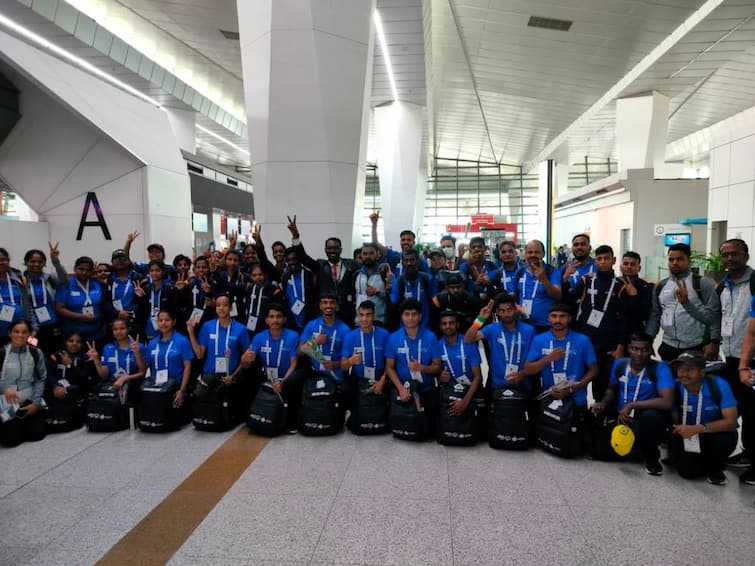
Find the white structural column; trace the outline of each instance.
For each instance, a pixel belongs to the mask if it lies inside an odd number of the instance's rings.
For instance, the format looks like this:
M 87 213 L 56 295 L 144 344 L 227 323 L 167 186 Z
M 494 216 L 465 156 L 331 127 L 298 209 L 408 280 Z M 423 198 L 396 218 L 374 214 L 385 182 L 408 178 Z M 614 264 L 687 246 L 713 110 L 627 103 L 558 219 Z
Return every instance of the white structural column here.
M 640 169 L 654 168 L 660 171 L 663 167 L 665 155 L 667 129 L 669 110 L 669 98 L 656 91 L 641 95 L 618 99 L 616 111 L 616 138 L 619 170 Z
M 422 228 L 423 212 L 426 189 L 427 171 L 423 170 L 422 147 L 423 108 L 417 105 L 401 102 L 393 103 L 375 108 L 375 120 L 377 167 L 380 184 L 381 201 L 383 208 L 382 216 L 384 220 L 385 243 L 398 249 L 399 235 L 402 230 L 410 229 L 419 234 Z
M 359 226 L 355 227 L 357 186 L 364 186 L 363 144 L 367 142 L 363 131 L 364 113 L 369 110 L 368 98 L 371 88 L 372 45 L 374 0 L 237 0 L 243 73 L 254 191 L 256 220 L 264 225 L 263 235 L 267 244 L 277 239 L 289 242 L 286 216 L 296 214 L 302 235 L 312 256 L 321 255 L 322 243 L 329 236 L 341 237 L 347 252 L 355 241 Z
M 172 130 L 175 136 L 178 147 L 192 154 L 196 154 L 196 112 L 192 109 L 181 109 L 173 107 L 163 107 Z

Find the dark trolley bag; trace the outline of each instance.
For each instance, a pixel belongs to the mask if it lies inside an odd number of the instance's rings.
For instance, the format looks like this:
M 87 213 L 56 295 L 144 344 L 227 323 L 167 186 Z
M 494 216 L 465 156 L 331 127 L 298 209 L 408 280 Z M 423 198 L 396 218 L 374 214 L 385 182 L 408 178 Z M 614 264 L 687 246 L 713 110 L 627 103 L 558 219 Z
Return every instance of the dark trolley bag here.
M 429 433 L 429 418 L 422 403 L 414 381 L 407 381 L 402 385 L 409 390 L 411 397 L 406 403 L 400 399 L 398 391 L 394 388 L 391 393 L 390 422 L 391 429 L 394 437 L 399 439 L 417 441 L 425 441 Z
M 299 416 L 298 430 L 305 436 L 326 436 L 338 433 L 343 423 L 343 417 L 338 400 L 337 391 L 337 385 L 336 380 L 328 376 L 316 375 L 306 379 L 302 394 L 302 403 Z
M 111 384 L 107 383 L 103 383 L 96 390 L 94 394 L 88 401 L 86 412 L 86 423 L 87 427 L 90 432 L 113 432 L 123 430 L 128 428 L 128 406 L 121 402 L 121 396 L 119 391 L 113 389 Z
M 555 400 L 551 395 L 545 395 L 540 401 L 537 425 L 537 441 L 540 446 L 547 451 L 564 458 L 575 458 L 581 456 L 583 451 L 582 437 L 576 413 L 576 405 L 571 397 L 567 397 L 561 400 Z
M 440 407 L 439 428 L 437 436 L 438 443 L 450 446 L 473 446 L 478 442 L 477 408 L 474 398 L 466 411 L 460 415 L 450 415 L 449 411 L 452 403 L 463 400 L 469 389 L 469 385 L 453 382 L 441 384 L 440 391 Z
M 388 397 L 385 393 L 378 395 L 368 391 L 373 386 L 368 379 L 358 379 L 356 399 L 354 409 L 349 420 L 349 428 L 355 435 L 374 435 L 387 433 L 390 432 L 388 414 Z
M 530 443 L 530 424 L 527 409 L 528 401 L 526 393 L 511 388 L 501 388 L 493 391 L 492 405 L 488 438 L 489 444 L 492 448 L 499 449 L 526 450 Z
M 288 412 L 288 406 L 280 395 L 275 392 L 269 382 L 263 382 L 259 388 L 257 393 L 250 406 L 247 423 L 251 431 L 263 436 L 273 437 L 282 433 L 286 424 Z
M 141 398 L 137 410 L 137 426 L 142 431 L 160 433 L 177 430 L 181 425 L 180 410 L 173 407 L 173 399 L 178 387 L 171 379 L 166 382 L 158 385 L 153 382 L 145 382 L 141 390 Z
M 197 430 L 213 432 L 221 432 L 230 429 L 234 423 L 231 405 L 231 387 L 224 383 L 219 374 L 213 374 L 200 377 L 194 393 L 194 398 L 192 406 L 192 423 Z

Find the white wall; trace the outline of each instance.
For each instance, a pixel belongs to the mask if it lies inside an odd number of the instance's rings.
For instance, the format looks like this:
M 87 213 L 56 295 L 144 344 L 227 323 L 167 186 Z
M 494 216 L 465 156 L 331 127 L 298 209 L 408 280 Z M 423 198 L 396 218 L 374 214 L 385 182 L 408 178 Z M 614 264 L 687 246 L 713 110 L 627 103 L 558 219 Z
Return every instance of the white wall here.
M 23 258 L 28 249 L 41 249 L 48 257 L 48 272 L 49 270 L 49 255 L 48 251 L 49 227 L 45 222 L 30 222 L 10 219 L 0 216 L 0 246 L 6 249 L 9 253 L 13 267 L 23 270 Z M 67 258 L 60 258 L 67 270 L 72 271 L 72 261 L 68 261 Z

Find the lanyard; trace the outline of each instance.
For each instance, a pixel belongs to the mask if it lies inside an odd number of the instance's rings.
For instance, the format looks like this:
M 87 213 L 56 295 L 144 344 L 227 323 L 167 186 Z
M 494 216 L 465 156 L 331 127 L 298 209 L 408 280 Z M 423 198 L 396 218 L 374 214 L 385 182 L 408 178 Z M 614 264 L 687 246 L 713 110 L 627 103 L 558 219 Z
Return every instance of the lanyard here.
M 216 327 L 214 348 L 214 352 L 215 358 L 219 358 L 218 346 L 220 339 L 220 333 L 219 335 L 220 327 L 219 318 L 216 322 Z M 225 347 L 223 351 L 223 356 L 225 356 L 225 352 L 229 349 L 229 340 L 230 340 L 232 321 L 227 328 L 227 331 L 225 339 Z
M 279 369 L 281 364 L 283 345 L 283 340 L 282 336 L 278 341 L 279 343 L 279 347 L 278 351 L 276 364 L 275 368 Z M 265 355 L 266 353 L 266 368 L 270 368 L 270 355 L 271 349 L 269 340 L 266 340 Z
M 365 348 L 364 343 L 364 339 L 365 333 L 360 330 L 360 335 L 361 349 L 363 357 L 362 365 L 366 367 L 371 367 L 376 368 L 377 364 L 376 361 L 375 334 L 374 327 L 371 335 L 372 361 L 373 365 L 369 366 L 366 362 L 366 356 L 364 356 Z
M 204 308 L 204 292 L 201 286 L 201 281 L 198 279 L 196 279 L 192 288 L 193 306 L 195 308 Z
M 612 280 L 610 287 L 607 293 L 602 312 L 606 312 L 607 307 L 612 296 L 613 291 L 615 287 L 616 281 L 615 276 Z M 592 309 L 595 310 L 595 294 L 597 293 L 595 289 L 595 283 L 596 277 L 592 277 L 591 280 L 590 288 L 592 292 L 590 293 L 591 305 Z
M 521 332 L 512 333 L 511 347 L 510 356 L 504 333 L 504 327 L 502 322 L 501 324 L 501 341 L 504 351 L 505 363 L 514 363 L 518 366 L 520 365 L 522 350 L 522 341 Z M 513 360 L 517 344 L 518 346 L 518 354 L 515 362 Z
M 453 368 L 453 364 L 452 363 L 446 347 L 446 343 L 445 338 L 442 345 L 443 350 L 448 366 L 449 371 L 455 380 L 457 376 Z M 461 375 L 466 375 L 466 359 L 464 347 L 463 343 L 460 344 L 461 371 Z M 458 336 L 457 341 L 458 343 Z
M 331 338 L 330 353 L 329 355 L 332 357 L 334 350 L 335 346 L 335 342 L 337 334 L 337 329 L 335 329 Z M 322 334 L 322 325 L 319 325 L 319 329 L 318 334 Z
M 6 282 L 8 287 L 8 291 L 10 303 L 13 307 L 14 306 L 16 305 L 14 296 L 13 292 L 13 288 L 11 283 L 11 279 L 9 274 L 6 274 Z M 3 301 L 2 295 L 0 292 L 0 303 L 4 302 Z
M 154 313 L 156 308 L 159 309 L 161 302 L 161 296 L 163 287 L 162 284 L 158 291 L 157 298 L 157 302 L 155 302 L 155 291 L 153 287 L 150 299 L 151 305 L 152 313 Z
M 563 373 L 567 372 L 571 342 L 567 341 L 565 352 L 563 367 L 562 369 Z M 550 364 L 552 374 L 555 374 L 555 365 L 553 361 L 551 361 Z M 554 344 L 553 340 L 550 340 L 550 346 L 551 352 L 554 348 Z
M 260 287 L 256 284 L 254 284 L 252 289 L 250 309 L 249 315 L 259 318 L 263 296 L 262 291 L 262 287 Z M 254 306 L 254 302 L 257 298 L 257 307 L 255 312 Z M 257 293 L 258 287 L 259 289 L 259 296 Z
M 162 368 L 167 370 L 169 366 L 169 355 L 173 345 L 173 341 L 172 338 L 168 345 L 164 358 L 165 362 L 165 368 Z M 159 369 L 158 366 L 159 366 L 158 361 L 158 356 L 160 348 L 160 343 L 159 339 L 157 344 L 158 348 L 154 353 L 154 358 L 155 368 Z
M 701 421 L 702 410 L 703 400 L 703 393 L 704 383 L 701 383 L 700 389 L 697 402 L 696 420 L 695 425 L 699 425 Z M 684 423 L 686 424 L 688 408 L 688 392 L 685 386 L 684 390 L 683 405 Z
M 30 276 L 29 286 L 31 298 L 33 304 L 33 308 L 36 309 L 38 308 L 38 304 L 36 298 L 36 294 L 34 286 L 34 282 Z M 41 287 L 43 302 L 43 306 L 46 307 L 47 305 L 47 290 L 45 284 L 44 276 L 40 278 L 41 283 Z
M 119 355 L 122 350 L 116 345 L 115 356 L 116 373 L 121 373 L 122 369 L 119 362 Z M 130 366 L 130 356 L 132 352 L 126 349 L 126 375 L 131 375 Z
M 293 288 L 294 299 L 299 300 L 295 279 L 292 277 L 290 281 L 291 281 Z M 302 296 L 304 296 L 304 272 L 305 271 L 301 270 L 301 284 Z
M 523 275 L 523 291 L 522 293 L 523 297 L 526 293 L 527 279 L 527 271 L 525 268 Z M 530 298 L 535 299 L 537 291 L 539 284 L 539 279 L 535 278 L 535 284 Z
M 86 299 L 84 305 L 86 307 L 92 305 L 92 302 L 89 290 L 90 285 L 90 281 L 88 279 L 85 287 L 80 283 L 78 279 L 74 278 L 74 280 L 79 287 L 85 294 Z
M 118 285 L 120 281 L 116 276 L 113 281 L 112 289 L 111 290 L 111 294 L 112 300 L 116 300 L 116 292 Z M 125 298 L 129 291 L 129 288 L 132 287 L 132 283 L 130 277 L 126 281 L 124 290 L 121 296 L 121 300 Z
M 636 402 L 639 395 L 641 385 L 645 372 L 644 367 L 638 375 L 633 397 L 631 402 Z M 628 386 L 629 378 L 631 374 L 630 364 L 628 362 L 627 367 L 625 372 L 624 393 L 624 400 L 626 404 L 628 401 Z
M 422 284 L 421 277 L 418 273 L 417 281 L 416 282 L 417 286 L 416 293 L 416 300 L 421 302 L 421 292 Z M 405 279 L 405 283 L 408 287 L 408 285 L 413 285 L 407 280 L 409 279 Z
M 405 352 L 407 364 L 408 367 L 410 365 L 410 361 L 409 348 L 407 340 L 405 338 L 404 345 L 406 350 Z M 418 353 L 417 360 L 420 364 L 421 362 L 422 344 L 422 339 L 420 338 L 418 342 Z

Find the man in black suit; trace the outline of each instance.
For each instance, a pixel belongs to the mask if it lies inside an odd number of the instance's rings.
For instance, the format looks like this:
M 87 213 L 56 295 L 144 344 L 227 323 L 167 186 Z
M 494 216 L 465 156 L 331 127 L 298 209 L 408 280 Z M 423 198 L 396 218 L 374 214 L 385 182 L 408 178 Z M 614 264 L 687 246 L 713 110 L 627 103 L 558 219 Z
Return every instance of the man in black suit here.
M 342 241 L 336 237 L 330 237 L 325 242 L 325 252 L 327 259 L 318 259 L 321 268 L 320 293 L 334 293 L 338 296 L 339 312 L 339 318 L 353 326 L 355 318 L 355 301 L 354 280 L 360 266 L 353 260 L 342 258 Z

